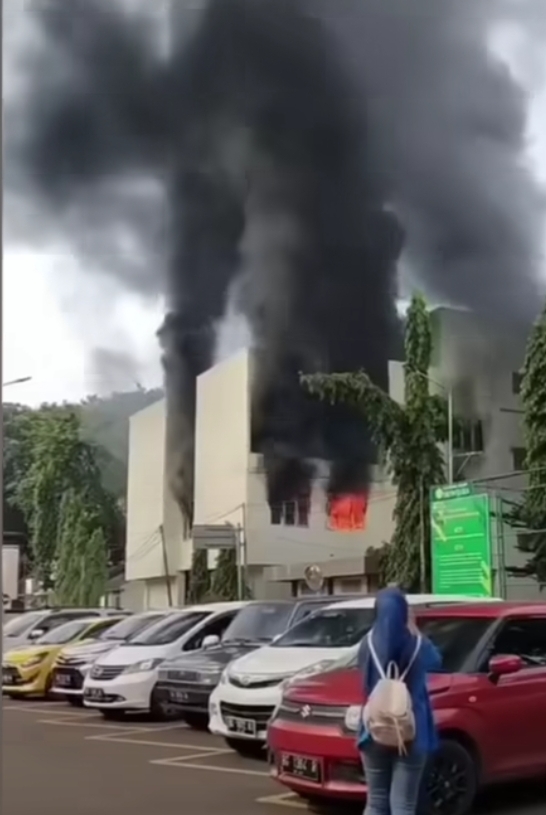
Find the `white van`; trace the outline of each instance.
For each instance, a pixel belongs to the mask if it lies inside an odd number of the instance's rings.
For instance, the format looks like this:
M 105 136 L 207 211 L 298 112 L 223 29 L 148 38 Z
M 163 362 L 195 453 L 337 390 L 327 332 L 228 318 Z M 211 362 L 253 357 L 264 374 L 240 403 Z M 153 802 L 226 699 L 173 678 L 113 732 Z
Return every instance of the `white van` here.
M 147 628 L 128 642 L 115 648 L 97 659 L 90 668 L 83 685 L 83 700 L 85 706 L 99 709 L 105 718 L 120 718 L 125 712 L 148 711 L 157 716 L 164 715 L 164 706 L 154 691 L 158 676 L 158 667 L 166 659 L 173 658 L 178 654 L 219 644 L 225 630 L 246 602 L 225 602 L 199 605 L 175 611 L 159 622 Z
M 209 728 L 212 733 L 223 736 L 229 745 L 242 754 L 251 754 L 256 751 L 256 746 L 265 744 L 267 724 L 274 710 L 281 700 L 283 683 L 297 674 L 318 673 L 345 655 L 350 656 L 358 647 L 361 640 L 373 623 L 374 595 L 365 598 L 349 600 L 328 605 L 308 617 L 277 638 L 270 644 L 233 661 L 225 670 L 220 681 L 209 698 Z M 406 596 L 411 605 L 423 607 L 464 602 L 476 602 L 476 598 L 419 594 Z

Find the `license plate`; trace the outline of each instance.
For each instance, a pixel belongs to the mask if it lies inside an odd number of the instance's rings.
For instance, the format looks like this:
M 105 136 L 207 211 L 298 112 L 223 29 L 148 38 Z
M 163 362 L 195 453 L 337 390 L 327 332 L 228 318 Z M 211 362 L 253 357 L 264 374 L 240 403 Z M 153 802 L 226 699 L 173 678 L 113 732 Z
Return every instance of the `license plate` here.
M 257 729 L 255 720 L 253 720 L 229 716 L 225 720 L 229 731 L 231 732 L 238 733 L 255 737 Z
M 3 671 L 2 674 L 2 684 L 5 685 L 10 685 L 14 684 L 14 678 L 13 674 L 9 671 Z
M 102 700 L 104 697 L 104 693 L 102 689 L 98 688 L 88 688 L 85 692 L 85 698 L 91 700 Z
M 55 674 L 54 684 L 57 686 L 62 687 L 70 687 L 72 683 L 70 675 L 64 674 Z
M 322 766 L 320 760 L 304 756 L 289 754 L 282 754 L 281 759 L 281 772 L 285 774 L 311 781 L 317 783 L 321 783 L 322 773 Z
M 177 690 L 171 690 L 169 693 L 169 697 L 171 701 L 176 702 L 180 702 L 180 703 L 189 701 L 189 693 L 185 691 Z

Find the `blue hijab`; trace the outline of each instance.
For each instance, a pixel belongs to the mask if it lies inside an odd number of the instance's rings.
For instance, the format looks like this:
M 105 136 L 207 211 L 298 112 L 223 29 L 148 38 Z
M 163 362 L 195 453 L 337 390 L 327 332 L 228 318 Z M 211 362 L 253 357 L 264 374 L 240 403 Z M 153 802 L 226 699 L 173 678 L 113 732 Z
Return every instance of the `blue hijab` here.
M 407 666 L 413 655 L 416 644 L 416 637 L 408 630 L 409 608 L 407 600 L 403 592 L 396 588 L 387 588 L 378 593 L 375 604 L 375 621 L 370 634 L 377 657 L 384 670 L 391 661 L 396 663 L 401 673 Z M 365 692 L 369 694 L 379 679 L 374 663 L 370 656 L 366 636 L 361 645 L 359 662 L 364 673 Z

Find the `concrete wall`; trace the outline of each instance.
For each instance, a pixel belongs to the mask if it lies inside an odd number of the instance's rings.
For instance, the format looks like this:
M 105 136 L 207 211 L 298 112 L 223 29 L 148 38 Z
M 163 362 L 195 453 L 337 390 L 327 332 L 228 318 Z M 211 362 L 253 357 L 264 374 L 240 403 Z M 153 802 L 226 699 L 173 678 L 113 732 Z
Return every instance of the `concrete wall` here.
M 183 518 L 168 486 L 166 475 L 166 400 L 160 400 L 130 417 L 127 508 L 126 561 L 126 580 L 131 581 L 147 579 L 164 579 L 166 571 L 173 577 L 178 571 L 191 568 L 191 543 L 187 537 Z

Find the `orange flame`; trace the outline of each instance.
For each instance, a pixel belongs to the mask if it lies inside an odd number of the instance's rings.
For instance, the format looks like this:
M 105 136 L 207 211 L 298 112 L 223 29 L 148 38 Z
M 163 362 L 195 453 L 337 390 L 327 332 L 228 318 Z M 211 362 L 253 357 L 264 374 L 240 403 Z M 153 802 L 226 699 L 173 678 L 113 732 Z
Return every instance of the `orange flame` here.
M 335 531 L 349 531 L 364 530 L 366 526 L 368 503 L 368 494 L 346 494 L 348 495 L 332 496 L 329 503 L 328 518 L 328 528 Z

